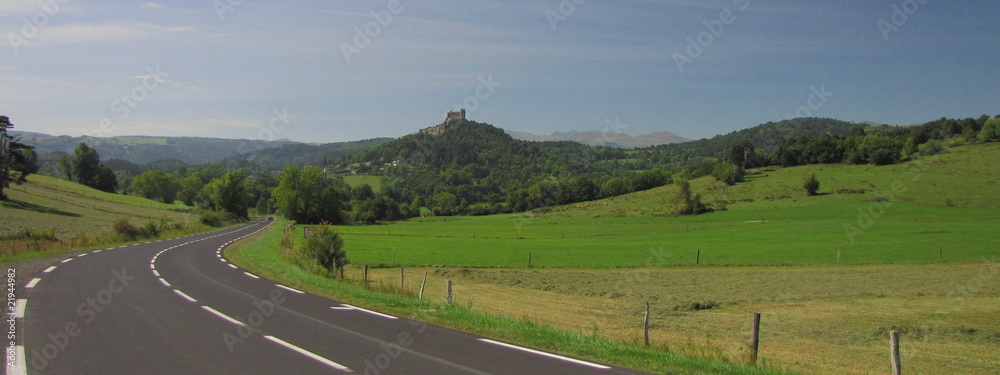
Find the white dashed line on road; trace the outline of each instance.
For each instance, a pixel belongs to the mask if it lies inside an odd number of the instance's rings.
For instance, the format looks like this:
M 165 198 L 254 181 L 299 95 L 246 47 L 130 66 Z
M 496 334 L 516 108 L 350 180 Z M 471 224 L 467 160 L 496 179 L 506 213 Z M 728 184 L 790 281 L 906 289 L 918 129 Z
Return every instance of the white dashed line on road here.
M 348 372 L 354 372 L 347 367 L 306 350 L 284 341 L 273 336 L 263 336 L 269 340 L 299 353 L 338 370 Z

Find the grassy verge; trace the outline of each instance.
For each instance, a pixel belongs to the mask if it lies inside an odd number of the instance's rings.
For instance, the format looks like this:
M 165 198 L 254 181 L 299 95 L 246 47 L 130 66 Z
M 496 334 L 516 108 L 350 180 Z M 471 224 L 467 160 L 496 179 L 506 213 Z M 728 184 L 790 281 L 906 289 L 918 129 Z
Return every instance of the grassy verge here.
M 70 246 L 63 248 L 54 248 L 38 251 L 27 251 L 12 255 L 6 255 L 0 256 L 0 262 L 4 263 L 42 258 L 63 253 L 67 253 L 94 250 L 114 246 L 126 245 L 145 242 L 153 240 L 166 239 L 208 232 L 220 229 L 222 227 L 212 227 L 201 224 L 197 224 L 186 228 L 168 230 L 161 232 L 159 236 L 148 238 L 143 238 L 130 241 L 100 241 L 84 246 Z M 104 237 L 110 238 L 116 236 L 112 234 L 106 234 Z
M 528 319 L 522 320 L 473 311 L 466 306 L 442 304 L 394 294 L 373 291 L 354 284 L 336 281 L 308 272 L 285 261 L 280 254 L 281 229 L 286 223 L 280 219 L 275 225 L 248 241 L 242 242 L 226 250 L 226 256 L 235 263 L 264 277 L 320 295 L 369 308 L 527 346 L 630 368 L 659 373 L 766 374 L 779 374 L 787 372 L 769 368 L 749 367 L 737 364 L 719 362 L 682 356 L 656 347 L 650 348 L 631 345 L 587 334 L 543 326 Z

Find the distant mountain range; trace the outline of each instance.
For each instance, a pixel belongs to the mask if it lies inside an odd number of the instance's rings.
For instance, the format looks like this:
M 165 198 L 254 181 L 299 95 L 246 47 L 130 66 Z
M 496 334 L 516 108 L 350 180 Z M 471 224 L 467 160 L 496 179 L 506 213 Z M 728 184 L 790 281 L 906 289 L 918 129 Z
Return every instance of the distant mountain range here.
M 39 155 L 53 152 L 70 153 L 81 141 L 98 150 L 102 160 L 120 159 L 139 164 L 145 164 L 165 160 L 177 160 L 187 164 L 202 164 L 214 162 L 267 149 L 299 143 L 287 140 L 271 141 L 260 141 L 191 137 L 166 137 L 150 136 L 84 137 L 60 136 L 29 132 L 13 132 L 14 136 L 21 137 L 21 142 L 34 146 Z
M 548 141 L 571 141 L 593 146 L 606 146 L 620 148 L 640 148 L 658 145 L 687 142 L 692 140 L 677 135 L 668 131 L 664 131 L 633 136 L 622 133 L 604 132 L 595 130 L 585 131 L 556 132 L 549 135 L 537 135 L 525 132 L 506 130 L 504 131 L 516 139 L 535 142 Z

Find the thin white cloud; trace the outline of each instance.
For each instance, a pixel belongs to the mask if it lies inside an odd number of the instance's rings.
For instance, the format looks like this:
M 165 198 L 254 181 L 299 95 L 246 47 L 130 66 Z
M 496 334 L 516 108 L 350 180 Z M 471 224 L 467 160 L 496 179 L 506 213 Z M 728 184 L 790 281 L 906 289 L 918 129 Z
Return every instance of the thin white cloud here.
M 264 125 L 259 121 L 251 121 L 243 119 L 209 118 L 201 120 L 201 124 L 204 126 L 211 127 L 240 128 L 260 128 Z
M 163 5 L 152 2 L 147 2 L 139 5 L 141 8 L 148 9 L 158 9 L 163 8 Z
M 30 14 L 36 12 L 43 11 L 38 1 L 26 0 L 5 0 L 0 3 L 0 15 L 10 14 L 11 15 L 19 15 Z
M 44 43 L 80 43 L 129 40 L 141 40 L 170 34 L 196 32 L 196 27 L 178 26 L 172 27 L 147 24 L 102 24 L 98 25 L 88 24 L 72 24 L 68 25 L 47 27 L 39 34 L 37 41 Z

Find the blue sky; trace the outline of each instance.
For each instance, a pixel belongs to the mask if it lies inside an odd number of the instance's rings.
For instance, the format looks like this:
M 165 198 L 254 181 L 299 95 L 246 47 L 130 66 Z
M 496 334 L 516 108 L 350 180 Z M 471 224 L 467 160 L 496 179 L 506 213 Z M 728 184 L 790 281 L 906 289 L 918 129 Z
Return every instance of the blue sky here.
M 799 114 L 906 125 L 941 118 L 1000 114 L 1000 29 L 996 28 L 1000 2 L 916 0 L 832 1 L 799 0 L 465 1 L 291 1 L 229 0 L 170 1 L 4 0 L 0 8 L 0 114 L 8 115 L 20 130 L 55 134 L 196 136 L 328 142 L 403 135 L 440 122 L 447 110 L 465 106 L 471 119 L 514 130 L 545 134 L 556 131 L 620 129 L 631 135 L 666 130 L 691 138 L 708 137 Z

